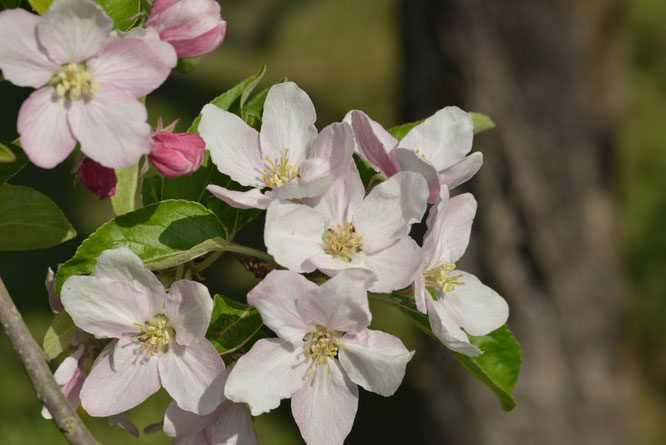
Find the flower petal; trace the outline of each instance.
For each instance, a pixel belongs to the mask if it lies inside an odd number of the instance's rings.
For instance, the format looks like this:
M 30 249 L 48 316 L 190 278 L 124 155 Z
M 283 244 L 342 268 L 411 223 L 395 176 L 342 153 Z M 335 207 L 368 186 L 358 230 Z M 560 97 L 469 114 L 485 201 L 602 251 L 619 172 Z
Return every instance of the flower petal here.
M 262 181 L 264 165 L 259 144 L 259 133 L 237 116 L 214 105 L 209 104 L 204 106 L 201 113 L 202 117 L 198 128 L 199 133 L 206 143 L 206 147 L 210 152 L 211 158 L 220 171 L 242 185 L 262 188 L 266 185 Z
M 345 222 L 350 222 L 355 211 L 360 205 L 365 195 L 365 190 L 359 173 L 353 161 L 349 166 L 346 174 L 342 177 L 337 178 L 326 193 L 323 194 L 317 203 L 313 207 L 325 220 L 326 228 L 334 229 L 339 225 L 344 225 Z
M 0 68 L 4 77 L 12 83 L 18 86 L 27 86 L 38 88 L 46 84 L 52 76 L 60 71 L 60 66 L 48 58 L 46 53 L 38 41 L 36 35 L 36 29 L 40 19 L 39 15 L 32 14 L 22 9 L 10 9 L 3 11 L 0 15 Z
M 167 43 L 159 40 L 131 38 L 124 38 L 111 41 L 92 59 L 87 64 L 88 71 L 101 88 L 105 88 L 109 85 L 122 91 L 134 98 L 145 96 L 164 82 L 177 62 L 177 58 L 173 47 Z
M 357 264 L 357 267 L 366 268 L 374 272 L 377 277 L 377 281 L 368 290 L 372 292 L 389 292 L 406 287 L 413 282 L 417 274 L 421 272 L 422 258 L 422 254 L 421 250 L 414 240 L 408 237 L 404 237 L 399 239 L 392 245 L 376 252 L 369 253 L 362 251 L 356 254 L 357 257 L 352 260 L 351 264 Z
M 340 349 L 338 357 L 342 366 L 351 380 L 365 389 L 387 397 L 393 395 L 400 385 L 404 377 L 407 363 L 415 352 L 410 352 L 398 338 L 380 331 L 366 329 L 353 335 L 346 334 L 340 341 Z
M 483 163 L 483 156 L 481 152 L 474 152 L 459 162 L 439 172 L 439 182 L 451 189 L 471 179 L 480 169 Z
M 311 330 L 298 311 L 296 305 L 296 300 L 318 289 L 317 285 L 304 277 L 294 272 L 281 270 L 273 270 L 247 294 L 248 303 L 258 309 L 264 324 L 272 330 L 281 338 L 295 345 L 302 344 L 303 336 Z
M 43 16 L 37 28 L 40 43 L 44 46 L 52 60 L 59 64 L 83 62 L 93 56 L 101 50 L 109 38 L 113 23 L 100 6 L 91 1 L 85 0 L 60 0 L 53 3 Z
M 303 348 L 296 348 L 287 341 L 275 338 L 258 340 L 247 354 L 242 356 L 230 372 L 224 391 L 225 396 L 232 401 L 248 403 L 253 416 L 267 412 L 279 406 L 281 399 L 288 398 L 306 383 L 306 376 L 310 363 L 303 355 Z
M 214 445 L 259 445 L 258 437 L 253 425 L 252 418 L 248 409 L 244 404 L 239 404 L 226 401 L 220 411 L 216 421 L 211 425 L 211 435 Z
M 419 311 L 423 313 L 427 313 L 426 303 L 426 299 L 431 298 L 425 286 L 425 280 L 424 275 L 420 273 L 416 275 L 416 276 L 412 286 L 416 306 Z
M 345 439 L 351 430 L 358 407 L 358 387 L 348 378 L 337 360 L 330 360 L 330 374 L 326 372 L 326 368 L 319 366 L 314 376 L 308 380 L 304 386 L 292 396 L 292 413 L 303 438 L 308 445 L 342 445 Z
M 161 356 L 159 362 L 159 375 L 163 386 L 182 409 L 202 415 L 211 413 L 224 399 L 223 394 L 224 382 L 226 375 L 224 363 L 211 343 L 207 339 L 203 338 L 185 347 L 174 342 L 170 342 L 168 351 Z
M 420 151 L 428 161 L 432 163 L 439 172 L 461 161 L 472 148 L 473 132 L 473 121 L 467 113 L 455 106 L 450 106 L 440 110 L 420 124 L 413 128 L 401 141 L 398 146 Z
M 315 109 L 308 95 L 293 82 L 284 82 L 273 86 L 269 91 L 265 101 L 260 136 L 262 155 L 272 160 L 278 160 L 285 155 L 285 151 L 288 150 L 289 164 L 300 164 L 305 157 L 307 152 L 317 135 L 317 130 L 314 124 L 316 117 Z
M 216 197 L 234 208 L 245 209 L 251 208 L 266 209 L 271 202 L 271 197 L 262 193 L 259 189 L 251 189 L 246 192 L 231 190 L 215 185 L 211 184 L 205 188 Z
M 455 263 L 462 257 L 468 245 L 473 221 L 477 207 L 476 201 L 471 194 L 466 193 L 449 199 L 444 195 L 436 207 L 431 208 L 427 221 L 428 229 L 424 238 L 423 248 L 425 256 L 429 262 L 426 268 L 433 270 L 441 266 L 444 262 Z
M 200 283 L 187 280 L 181 280 L 173 283 L 166 298 L 166 315 L 169 320 L 169 326 L 173 328 L 176 332 L 176 341 L 181 345 L 189 345 L 204 337 L 209 324 L 213 308 L 213 301 L 207 287 Z
M 319 134 L 315 140 L 306 160 L 302 163 L 300 171 L 300 177 L 306 181 L 310 181 L 325 176 L 336 178 L 346 174 L 353 160 L 352 156 L 354 147 L 353 133 L 350 126 L 344 123 L 333 123 L 324 128 Z
M 79 365 L 79 360 L 83 354 L 85 347 L 81 344 L 75 352 L 65 358 L 53 374 L 55 380 L 58 385 L 63 386 L 73 378 Z
M 107 85 L 107 88 L 97 91 L 92 99 L 81 99 L 73 101 L 69 113 L 69 121 L 74 134 L 81 144 L 81 149 L 84 154 L 106 167 L 114 168 L 131 166 L 137 163 L 141 156 L 149 154 L 151 149 L 150 128 L 146 121 L 147 113 L 145 106 L 133 98 Z
M 446 308 L 442 305 L 441 301 L 430 298 L 426 300 L 428 316 L 433 334 L 446 346 L 452 350 L 470 356 L 477 356 L 482 353 L 479 348 L 469 343 L 469 339 L 465 333 L 451 316 Z
M 19 111 L 18 120 L 18 131 L 21 136 L 21 144 L 30 160 L 36 165 L 43 168 L 52 168 L 64 160 L 72 151 L 76 145 L 76 141 L 67 120 L 66 101 L 56 95 L 54 88 L 46 87 L 35 91 L 23 103 Z
M 139 437 L 139 432 L 136 426 L 128 419 L 122 414 L 118 414 L 109 417 L 109 426 L 117 426 L 131 435 L 137 438 Z
M 81 400 L 83 407 L 90 415 L 100 417 L 118 414 L 136 406 L 153 394 L 160 388 L 160 379 L 158 373 L 158 355 L 152 356 L 137 346 L 131 339 L 120 339 L 111 352 L 97 361 L 84 383 L 81 392 Z
M 440 179 L 437 172 L 432 164 L 418 155 L 412 150 L 400 148 L 396 148 L 390 152 L 390 156 L 399 166 L 400 171 L 411 171 L 421 174 L 426 181 L 429 189 L 428 203 L 435 203 L 439 197 L 440 193 Z
M 391 177 L 401 169 L 396 161 L 389 156 L 389 151 L 398 145 L 398 141 L 389 134 L 390 139 L 384 135 L 383 140 L 391 145 L 385 145 L 376 132 L 378 125 L 385 133 L 385 131 L 378 123 L 373 127 L 371 121 L 364 112 L 355 110 L 351 112 L 351 124 L 358 144 L 360 156 L 372 166 L 384 173 L 387 177 Z
M 320 195 L 330 187 L 334 179 L 332 176 L 324 176 L 307 181 L 301 178 L 296 178 L 277 188 L 266 193 L 272 199 L 281 199 L 285 200 L 300 199 Z
M 169 404 L 165 414 L 163 430 L 168 436 L 173 437 L 185 438 L 192 435 L 201 434 L 202 430 L 215 421 L 221 406 L 209 414 L 202 416 L 189 411 L 184 410 L 178 407 L 177 403 L 174 401 Z M 232 402 L 224 401 L 223 404 Z

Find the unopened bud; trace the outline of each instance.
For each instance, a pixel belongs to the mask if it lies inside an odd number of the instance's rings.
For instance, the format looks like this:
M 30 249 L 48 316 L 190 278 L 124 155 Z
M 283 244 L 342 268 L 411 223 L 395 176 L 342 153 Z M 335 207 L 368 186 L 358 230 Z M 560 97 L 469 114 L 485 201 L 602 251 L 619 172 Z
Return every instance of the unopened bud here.
M 173 133 L 165 131 L 158 131 L 153 137 L 153 147 L 149 157 L 150 162 L 154 165 L 156 169 L 166 177 L 172 178 L 186 175 L 190 175 L 200 167 L 205 157 L 205 143 L 201 137 L 192 133 Z
M 116 185 L 117 179 L 113 169 L 103 166 L 97 162 L 85 156 L 80 163 L 76 172 L 76 177 L 86 188 L 100 197 L 100 199 L 105 199 L 114 195 L 116 191 Z

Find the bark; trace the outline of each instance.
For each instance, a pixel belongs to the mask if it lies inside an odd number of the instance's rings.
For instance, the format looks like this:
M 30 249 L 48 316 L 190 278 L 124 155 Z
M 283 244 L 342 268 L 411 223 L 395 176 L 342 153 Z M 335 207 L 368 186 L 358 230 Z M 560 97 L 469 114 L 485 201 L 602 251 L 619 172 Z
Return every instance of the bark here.
M 461 372 L 454 380 L 434 379 L 435 387 L 428 386 L 428 399 L 438 420 L 431 443 L 451 443 L 509 444 L 616 444 L 628 442 L 624 408 L 628 395 L 621 360 L 620 278 L 615 237 L 615 202 L 612 179 L 618 114 L 623 100 L 618 85 L 622 73 L 620 31 L 624 4 L 617 0 L 574 2 L 559 0 L 403 0 L 402 5 L 404 57 L 403 88 L 404 121 L 420 120 L 443 106 L 456 104 L 467 110 L 486 113 L 494 119 L 498 128 L 476 138 L 474 148 L 484 153 L 484 166 L 467 187 L 480 202 L 471 242 L 462 269 L 474 272 L 506 298 L 512 311 L 508 323 L 523 346 L 523 368 L 514 392 L 519 406 L 509 414 L 501 411 L 491 392 Z M 452 360 L 440 359 L 444 362 L 422 365 L 421 375 L 437 375 L 438 366 L 457 366 Z

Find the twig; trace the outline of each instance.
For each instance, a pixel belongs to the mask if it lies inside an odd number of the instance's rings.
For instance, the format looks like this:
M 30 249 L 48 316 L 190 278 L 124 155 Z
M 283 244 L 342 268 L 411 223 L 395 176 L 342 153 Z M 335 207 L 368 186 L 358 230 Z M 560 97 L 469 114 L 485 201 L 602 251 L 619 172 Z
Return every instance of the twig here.
M 0 277 L 0 321 L 23 365 L 39 400 L 45 404 L 61 432 L 70 444 L 94 444 L 98 443 L 88 430 L 55 381 L 47 363 L 44 358 L 44 352 L 35 341 L 13 302 Z

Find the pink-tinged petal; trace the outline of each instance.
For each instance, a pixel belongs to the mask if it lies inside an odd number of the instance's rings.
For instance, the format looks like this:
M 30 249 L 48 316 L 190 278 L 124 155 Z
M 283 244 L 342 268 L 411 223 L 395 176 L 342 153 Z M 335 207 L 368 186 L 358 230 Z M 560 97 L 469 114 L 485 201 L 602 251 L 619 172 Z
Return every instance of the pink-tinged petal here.
M 210 434 L 213 445 L 259 445 L 258 437 L 253 425 L 252 418 L 248 409 L 244 404 L 238 404 L 227 401 L 223 405 L 219 413 L 216 422 L 212 423 Z
M 420 221 L 427 207 L 428 188 L 425 180 L 420 174 L 412 172 L 399 172 L 373 189 L 363 201 L 352 217 L 352 222 L 357 234 L 363 238 L 364 251 L 373 252 L 384 248 L 394 243 L 397 238 L 408 235 L 412 224 Z
M 216 49 L 223 41 L 226 35 L 227 25 L 225 21 L 220 21 L 214 28 L 195 38 L 182 40 L 170 39 L 166 39 L 174 48 L 180 57 L 187 58 L 199 57 L 208 54 Z
M 84 350 L 85 349 L 83 345 L 80 345 L 75 352 L 68 356 L 63 361 L 59 366 L 54 373 L 54 379 L 58 385 L 62 386 L 71 381 L 75 374 L 79 365 L 79 360 L 83 354 Z
M 471 179 L 480 169 L 483 163 L 483 156 L 481 152 L 475 152 L 466 157 L 458 163 L 439 172 L 439 182 L 451 189 Z
M 150 127 L 146 121 L 147 113 L 145 106 L 133 98 L 110 87 L 96 91 L 92 99 L 80 99 L 72 102 L 68 115 L 72 131 L 80 143 L 82 152 L 99 163 L 110 168 L 131 166 L 137 163 L 142 156 L 150 153 L 151 146 Z
M 139 432 L 136 426 L 128 419 L 123 414 L 114 415 L 109 417 L 109 426 L 117 426 L 129 434 L 137 438 L 139 437 Z
M 166 293 L 163 286 L 157 277 L 150 271 L 145 268 L 140 258 L 126 247 L 104 250 L 97 259 L 94 272 L 94 277 L 101 278 L 106 278 L 129 285 L 134 291 L 130 298 L 135 302 L 131 306 L 136 307 L 138 319 L 150 319 L 153 315 L 165 312 L 166 298 Z
M 445 294 L 441 301 L 442 306 L 446 308 L 452 319 L 471 335 L 476 336 L 486 335 L 505 324 L 509 314 L 509 309 L 507 303 L 497 292 L 485 285 L 473 275 L 460 270 L 462 286 L 456 286 L 454 290 Z
M 404 237 L 399 239 L 392 245 L 376 252 L 369 253 L 362 251 L 357 254 L 357 258 L 354 258 L 350 264 L 356 263 L 359 267 L 367 268 L 373 271 L 377 277 L 377 281 L 369 288 L 369 291 L 376 292 L 389 292 L 409 286 L 421 271 L 422 259 L 422 253 L 420 248 L 415 241 L 408 237 Z
M 356 140 L 360 149 L 359 153 L 370 165 L 384 173 L 387 177 L 391 177 L 401 169 L 396 161 L 389 156 L 389 151 L 393 149 L 397 143 L 387 146 L 384 145 L 375 132 L 367 115 L 360 111 L 353 111 L 351 114 L 351 122 Z
M 197 282 L 186 280 L 181 280 L 173 283 L 166 298 L 166 310 L 165 314 L 169 320 L 169 326 L 176 331 L 176 341 L 182 345 L 189 345 L 204 337 L 210 321 L 213 307 L 213 301 L 206 286 Z
M 162 355 L 159 361 L 159 373 L 162 384 L 180 408 L 202 415 L 211 413 L 224 399 L 223 395 L 224 381 L 226 375 L 224 363 L 211 343 L 203 338 L 187 346 L 180 345 L 175 342 L 170 342 L 168 351 Z
M 425 279 L 422 273 L 417 274 L 413 283 L 412 282 L 412 287 L 416 306 L 419 311 L 423 313 L 427 313 L 426 300 L 431 297 L 428 291 L 425 286 Z
M 56 294 L 55 287 L 55 272 L 49 267 L 47 271 L 47 275 L 45 281 L 45 287 L 47 288 L 49 305 L 52 311 L 57 314 L 64 309 L 60 297 Z
M 300 164 L 304 159 L 312 143 L 317 135 L 317 130 L 314 124 L 316 117 L 314 106 L 308 95 L 293 82 L 284 82 L 273 86 L 269 91 L 264 106 L 260 136 L 262 155 L 272 160 L 278 160 L 285 155 L 285 151 L 289 150 L 288 156 L 289 164 Z
M 127 339 L 120 339 L 115 345 L 111 353 L 107 354 L 97 361 L 83 385 L 81 392 L 81 400 L 83 408 L 92 416 L 100 417 L 109 416 L 121 413 L 140 404 L 160 388 L 160 378 L 158 372 L 158 365 L 159 355 L 152 356 L 131 340 Z
M 350 126 L 344 123 L 333 123 L 324 128 L 319 134 L 315 140 L 306 160 L 302 164 L 299 172 L 301 178 L 308 181 L 325 176 L 330 176 L 336 178 L 346 174 L 353 160 L 352 156 L 354 147 L 353 133 Z
M 267 194 L 272 200 L 279 199 L 285 200 L 300 199 L 320 195 L 326 191 L 331 185 L 334 179 L 332 176 L 324 176 L 308 181 L 304 180 L 301 178 L 296 178 L 281 186 L 268 192 Z
M 429 189 L 428 203 L 435 203 L 439 197 L 440 193 L 440 179 L 433 165 L 417 154 L 412 150 L 400 148 L 396 148 L 390 152 L 391 158 L 398 164 L 401 171 L 410 171 L 418 173 L 422 175 L 426 181 Z
M 286 340 L 295 345 L 300 345 L 305 334 L 311 331 L 310 327 L 303 319 L 296 307 L 296 300 L 305 297 L 308 293 L 315 292 L 318 288 L 316 284 L 310 281 L 303 276 L 290 271 L 276 270 L 270 272 L 267 276 L 248 293 L 247 298 L 249 304 L 257 308 L 265 325 L 275 332 L 279 337 Z
M 393 395 L 400 385 L 404 377 L 407 363 L 412 358 L 414 351 L 410 352 L 398 338 L 380 331 L 366 329 L 355 334 L 346 334 L 341 340 L 340 351 L 338 357 L 342 366 L 351 380 L 365 389 L 387 397 Z
M 473 121 L 469 115 L 457 107 L 451 106 L 442 109 L 411 130 L 400 142 L 400 147 L 417 150 L 440 171 L 460 162 L 472 148 L 473 132 Z
M 40 42 L 45 48 L 52 60 L 59 64 L 83 62 L 97 54 L 103 47 L 109 38 L 113 23 L 100 6 L 91 1 L 85 0 L 58 0 L 52 4 L 48 11 L 43 16 L 37 27 L 37 31 Z
M 54 374 L 54 378 L 60 387 L 63 393 L 75 410 L 80 404 L 80 392 L 83 384 L 86 378 L 85 365 L 85 357 L 81 358 L 84 352 L 84 347 L 82 344 L 73 354 L 66 358 L 58 368 Z M 51 414 L 46 406 L 43 406 L 41 413 L 44 418 L 48 419 L 52 418 Z
M 325 220 L 326 228 L 337 229 L 337 225 L 344 225 L 345 222 L 350 222 L 355 211 L 360 205 L 365 195 L 364 187 L 358 170 L 352 161 L 344 177 L 339 177 L 313 207 Z
M 372 318 L 368 304 L 367 289 L 375 280 L 374 274 L 368 271 L 359 269 L 351 269 L 339 273 L 334 277 L 301 297 L 297 297 L 295 306 L 301 318 L 314 328 L 319 325 L 326 327 L 329 331 L 334 330 L 354 333 L 366 329 L 369 325 Z
M 243 402 L 249 405 L 252 415 L 256 416 L 269 411 L 279 406 L 280 400 L 290 397 L 306 383 L 306 375 L 311 364 L 311 360 L 304 358 L 304 348 L 296 348 L 289 342 L 276 338 L 258 340 L 247 354 L 242 356 L 230 372 L 223 394 L 230 400 L 237 402 Z
M 439 300 L 433 300 L 432 298 L 426 300 L 428 316 L 433 334 L 446 346 L 452 350 L 470 356 L 477 356 L 482 353 L 479 348 L 469 343 L 469 339 L 465 333 L 451 316 L 448 311 Z
M 37 41 L 36 30 L 40 19 L 38 15 L 32 14 L 22 9 L 11 9 L 0 12 L 0 68 L 4 77 L 12 83 L 18 86 L 27 86 L 38 88 L 46 84 L 52 76 L 60 71 L 60 66 L 48 58 L 45 51 Z
M 429 261 L 427 268 L 433 270 L 439 267 L 445 262 L 454 263 L 460 259 L 464 253 L 469 242 L 472 224 L 477 207 L 476 201 L 471 194 L 467 193 L 453 197 L 448 200 L 442 199 L 436 207 L 431 208 L 428 220 L 428 230 L 424 238 L 423 248 Z
M 293 395 L 291 404 L 293 416 L 300 430 L 302 437 L 308 445 L 342 445 L 345 439 L 351 430 L 358 407 L 358 387 L 347 376 L 337 360 L 330 360 L 330 374 L 325 366 L 319 366 L 313 377 L 309 378 L 305 386 Z
M 205 188 L 216 197 L 234 208 L 245 209 L 252 208 L 263 209 L 267 208 L 271 201 L 270 197 L 264 194 L 258 189 L 251 189 L 245 192 L 231 190 L 212 184 Z
M 167 43 L 159 40 L 130 38 L 124 38 L 109 42 L 97 55 L 87 63 L 88 71 L 102 89 L 111 86 L 134 98 L 145 96 L 163 83 L 177 63 L 177 59 L 174 49 Z
M 57 96 L 53 87 L 46 87 L 35 91 L 23 103 L 19 111 L 18 120 L 18 131 L 21 137 L 21 144 L 30 160 L 36 165 L 43 168 L 52 168 L 61 162 L 69 155 L 76 145 L 76 141 L 67 120 L 66 101 Z
M 322 237 L 326 229 L 322 216 L 316 211 L 304 205 L 281 201 L 274 201 L 268 208 L 266 215 L 266 221 L 264 235 L 264 240 L 269 254 L 273 256 L 277 263 L 295 272 L 302 273 L 312 272 L 315 268 L 309 260 L 312 256 L 324 250 L 324 244 Z
M 259 133 L 248 125 L 237 116 L 214 105 L 209 104 L 204 106 L 201 113 L 202 117 L 198 128 L 199 133 L 206 143 L 206 147 L 210 152 L 212 160 L 221 172 L 229 176 L 241 185 L 261 188 L 265 186 L 262 180 L 264 165 L 259 144 Z
M 209 414 L 201 416 L 189 411 L 186 411 L 178 407 L 175 401 L 169 404 L 165 414 L 163 430 L 169 437 L 179 437 L 183 438 L 199 434 L 209 425 L 214 422 L 222 405 Z M 227 401 L 221 403 L 231 403 Z

